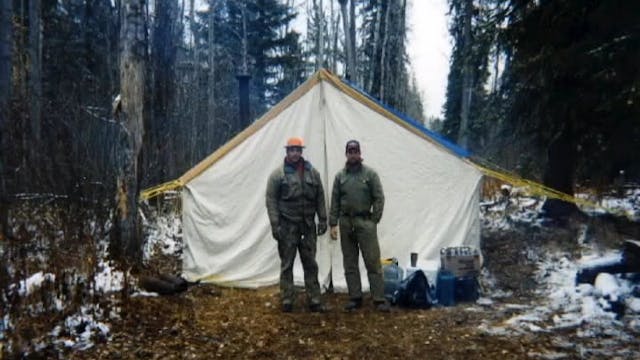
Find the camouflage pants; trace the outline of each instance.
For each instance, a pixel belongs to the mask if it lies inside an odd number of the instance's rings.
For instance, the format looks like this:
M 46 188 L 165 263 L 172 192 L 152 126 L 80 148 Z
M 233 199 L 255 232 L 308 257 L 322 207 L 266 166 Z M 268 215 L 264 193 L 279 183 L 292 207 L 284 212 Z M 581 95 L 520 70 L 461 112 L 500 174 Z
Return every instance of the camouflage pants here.
M 280 239 L 278 242 L 278 250 L 281 262 L 280 273 L 280 285 L 281 299 L 283 303 L 294 303 L 295 299 L 295 291 L 293 277 L 293 270 L 294 262 L 297 252 L 300 252 L 300 257 L 304 272 L 305 289 L 310 304 L 319 304 L 321 300 L 320 288 L 318 280 L 318 266 L 316 260 L 316 227 L 314 222 L 291 222 L 281 219 L 279 231 Z
M 385 300 L 384 295 L 384 283 L 380 258 L 380 250 L 377 235 L 377 224 L 367 217 L 351 217 L 341 216 L 340 221 L 341 247 L 343 255 L 343 264 L 350 298 L 355 299 L 362 298 L 362 290 L 359 267 L 359 254 L 361 250 L 370 285 L 370 291 L 374 302 L 382 302 Z

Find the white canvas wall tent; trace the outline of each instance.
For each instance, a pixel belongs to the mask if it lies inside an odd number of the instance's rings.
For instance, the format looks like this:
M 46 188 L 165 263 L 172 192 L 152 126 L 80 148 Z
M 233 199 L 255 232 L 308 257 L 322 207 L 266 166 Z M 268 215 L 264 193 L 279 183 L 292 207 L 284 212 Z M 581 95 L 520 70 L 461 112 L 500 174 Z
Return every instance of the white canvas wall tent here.
M 265 205 L 266 182 L 271 171 L 281 165 L 285 154 L 284 145 L 288 137 L 299 136 L 306 140 L 306 148 L 303 155 L 321 174 L 328 207 L 335 174 L 345 165 L 344 146 L 349 139 L 360 140 L 364 162 L 374 168 L 380 176 L 386 199 L 384 213 L 378 229 L 382 258 L 397 257 L 402 266 L 408 266 L 411 251 L 419 254 L 418 264 L 437 263 L 441 247 L 468 245 L 478 247 L 480 235 L 479 210 L 479 190 L 482 171 L 468 160 L 469 153 L 431 132 L 416 122 L 384 106 L 325 70 L 320 70 L 258 120 L 178 179 L 146 192 L 143 196 L 150 196 L 169 187 L 181 187 L 183 231 L 185 246 L 183 257 L 183 276 L 188 279 L 240 287 L 257 287 L 276 284 L 279 278 L 279 260 L 276 243 L 272 237 Z M 333 279 L 334 290 L 346 290 L 339 243 L 325 235 L 318 237 L 318 257 L 320 283 L 326 287 Z M 297 284 L 303 284 L 302 268 L 298 262 L 294 271 Z M 365 269 L 362 264 L 363 285 L 367 285 Z

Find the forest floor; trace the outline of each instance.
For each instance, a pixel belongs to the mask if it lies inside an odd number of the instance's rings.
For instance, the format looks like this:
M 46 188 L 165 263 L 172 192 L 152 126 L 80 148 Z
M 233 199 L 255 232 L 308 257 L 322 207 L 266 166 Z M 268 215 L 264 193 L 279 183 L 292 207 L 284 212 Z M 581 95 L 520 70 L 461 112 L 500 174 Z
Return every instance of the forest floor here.
M 578 229 L 585 229 L 584 222 L 556 228 L 513 228 L 507 231 L 484 231 L 482 242 L 485 264 L 482 299 L 491 300 L 420 310 L 393 307 L 390 313 L 376 312 L 370 302 L 355 312 L 343 312 L 342 307 L 347 300 L 346 294 L 325 294 L 325 302 L 331 308 L 325 313 L 312 313 L 305 307 L 302 293 L 293 314 L 280 312 L 277 286 L 254 290 L 223 288 L 205 284 L 194 286 L 182 294 L 156 297 L 131 297 L 122 307 L 119 320 L 112 323 L 110 340 L 85 351 L 64 354 L 70 359 L 126 359 L 133 358 L 166 359 L 237 359 L 260 358 L 295 359 L 410 359 L 571 359 L 608 358 L 629 359 L 636 358 L 640 343 L 640 337 L 617 338 L 616 334 L 601 333 L 596 336 L 585 336 L 585 324 L 544 330 L 544 323 L 551 325 L 551 320 L 539 319 L 539 330 L 517 332 L 500 330 L 520 309 L 546 305 L 546 299 L 537 289 L 535 258 L 561 249 L 566 256 L 578 256 L 579 246 L 575 241 Z M 598 241 L 597 247 L 617 247 L 623 238 L 638 237 L 640 225 L 625 222 L 623 226 L 614 222 L 588 220 L 590 242 Z
M 57 229 L 57 224 L 70 222 L 54 212 L 42 212 L 43 216 L 29 216 L 33 208 L 27 212 L 15 212 L 18 219 L 43 219 L 41 225 L 21 228 L 2 251 L 2 259 L 17 262 L 0 269 L 0 279 L 8 290 L 5 294 L 7 314 L 0 314 L 5 333 L 0 332 L 0 358 L 117 359 L 246 359 L 250 358 L 305 359 L 599 359 L 640 359 L 640 307 L 617 319 L 608 311 L 602 294 L 576 299 L 575 267 L 567 267 L 562 271 L 549 270 L 553 264 L 577 264 L 586 253 L 604 254 L 611 249 L 619 249 L 625 239 L 640 239 L 640 223 L 612 217 L 578 217 L 560 226 L 542 225 L 535 213 L 505 208 L 494 212 L 484 208 L 481 244 L 484 260 L 481 282 L 481 297 L 477 302 L 420 310 L 393 307 L 390 313 L 376 312 L 369 300 L 356 312 L 343 312 L 347 296 L 341 293 L 323 294 L 330 311 L 312 314 L 305 306 L 302 288 L 293 314 L 280 311 L 277 285 L 255 290 L 227 288 L 206 284 L 196 285 L 177 295 L 153 296 L 140 292 L 132 278 L 124 278 L 125 288 L 102 292 L 87 289 L 105 288 L 97 269 L 110 270 L 100 259 L 87 261 L 86 254 L 103 253 L 102 243 L 81 238 L 65 241 L 56 238 L 62 232 L 42 229 Z M 180 272 L 179 241 L 152 257 L 146 262 L 148 274 L 175 274 Z M 56 274 L 55 281 L 38 287 L 25 280 L 15 292 L 16 279 L 23 279 L 39 270 Z M 160 216 L 149 224 L 164 223 L 162 237 L 176 239 L 179 231 L 172 221 Z M 570 290 L 562 293 L 549 286 L 550 279 L 564 276 Z M 591 302 L 599 317 L 585 316 Z M 635 285 L 635 294 L 630 300 L 640 302 L 640 286 Z M 557 293 L 565 300 L 566 307 L 557 307 Z M 89 284 L 79 274 L 95 274 Z M 71 293 L 66 284 L 77 284 Z M 24 291 L 26 297 L 16 296 Z M 54 242 L 56 251 L 49 247 Z

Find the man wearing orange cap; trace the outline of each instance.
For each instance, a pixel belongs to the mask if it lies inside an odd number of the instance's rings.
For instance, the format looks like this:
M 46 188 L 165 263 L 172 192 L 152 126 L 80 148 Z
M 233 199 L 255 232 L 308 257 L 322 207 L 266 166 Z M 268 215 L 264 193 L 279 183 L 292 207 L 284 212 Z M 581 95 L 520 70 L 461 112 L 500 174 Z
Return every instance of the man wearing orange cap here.
M 295 290 L 293 280 L 293 267 L 296 254 L 299 251 L 304 273 L 304 279 L 310 312 L 324 312 L 325 308 L 321 301 L 320 287 L 318 280 L 318 266 L 315 258 L 317 235 L 323 235 L 327 230 L 327 218 L 323 186 L 318 171 L 307 161 L 302 156 L 304 145 L 302 138 L 294 137 L 287 140 L 285 162 L 274 170 L 268 180 L 266 195 L 266 205 L 274 239 L 278 242 L 278 250 L 281 262 L 280 275 L 280 289 L 283 312 L 292 312 L 295 299 Z M 318 223 L 316 228 L 315 217 L 317 213 Z
M 385 200 L 381 182 L 377 173 L 371 168 L 362 163 L 360 144 L 357 140 L 351 140 L 346 143 L 345 152 L 347 160 L 344 168 L 336 174 L 333 185 L 330 214 L 331 238 L 335 240 L 338 238 L 338 223 L 341 236 L 341 248 L 343 255 L 343 263 L 350 300 L 345 306 L 345 310 L 352 311 L 362 306 L 362 293 L 359 266 L 359 256 L 361 251 L 367 272 L 370 288 L 370 292 L 377 310 L 384 312 L 390 311 L 389 305 L 384 298 L 384 284 L 380 259 L 380 250 L 377 235 L 377 225 L 381 219 Z

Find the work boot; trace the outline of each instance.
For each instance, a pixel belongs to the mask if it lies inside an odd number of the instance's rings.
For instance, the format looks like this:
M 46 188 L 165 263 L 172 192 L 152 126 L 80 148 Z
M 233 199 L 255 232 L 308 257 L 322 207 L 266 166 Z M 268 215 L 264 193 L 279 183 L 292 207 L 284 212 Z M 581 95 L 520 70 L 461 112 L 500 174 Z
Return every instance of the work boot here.
M 311 303 L 309 307 L 310 311 L 316 313 L 325 313 L 327 310 L 326 306 L 325 306 L 321 303 Z
M 390 312 L 390 306 L 388 302 L 384 301 L 385 302 L 377 302 L 376 305 L 376 310 L 380 312 Z
M 352 311 L 357 309 L 361 307 L 362 305 L 362 299 L 360 298 L 355 298 L 357 299 L 352 299 L 344 306 L 344 310 L 348 311 Z
M 293 310 L 293 304 L 291 303 L 283 303 L 282 306 L 282 312 L 287 313 L 291 313 Z

